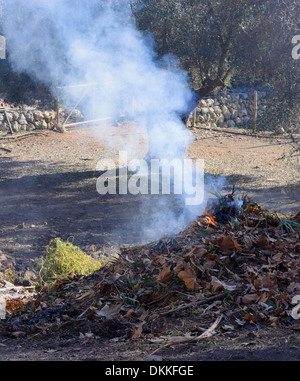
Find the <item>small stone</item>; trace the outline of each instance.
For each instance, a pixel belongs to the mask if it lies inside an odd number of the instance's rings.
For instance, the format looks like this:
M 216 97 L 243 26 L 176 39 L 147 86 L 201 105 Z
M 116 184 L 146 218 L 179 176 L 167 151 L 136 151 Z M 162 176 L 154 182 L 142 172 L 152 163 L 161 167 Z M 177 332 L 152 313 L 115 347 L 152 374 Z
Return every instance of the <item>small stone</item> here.
M 26 119 L 28 123 L 33 123 L 34 121 L 34 116 L 32 112 L 31 111 L 27 111 L 26 114 Z
M 12 122 L 13 120 L 13 114 L 10 112 L 6 112 L 7 119 Z
M 207 107 L 212 107 L 214 103 L 214 100 L 210 98 L 206 100 Z
M 20 124 L 16 121 L 12 123 L 12 128 L 14 132 L 19 132 L 21 128 Z
M 20 114 L 18 121 L 19 124 L 22 125 L 26 125 L 28 124 L 24 115 L 25 114 Z
M 242 118 L 248 115 L 247 110 L 244 108 L 240 110 L 238 115 L 241 119 Z
M 238 111 L 235 109 L 233 109 L 232 112 L 232 119 L 236 119 L 238 116 Z
M 235 122 L 232 120 L 228 120 L 227 123 L 227 127 L 231 128 L 235 127 Z
M 13 120 L 18 121 L 18 120 L 20 116 L 19 112 L 15 111 L 12 112 L 13 118 Z
M 37 121 L 41 121 L 43 119 L 43 115 L 42 112 L 41 112 L 37 110 L 35 112 L 34 110 L 33 116 L 34 114 L 34 119 Z
M 222 127 L 224 123 L 224 116 L 221 114 L 222 115 L 218 116 L 216 123 L 218 127 Z

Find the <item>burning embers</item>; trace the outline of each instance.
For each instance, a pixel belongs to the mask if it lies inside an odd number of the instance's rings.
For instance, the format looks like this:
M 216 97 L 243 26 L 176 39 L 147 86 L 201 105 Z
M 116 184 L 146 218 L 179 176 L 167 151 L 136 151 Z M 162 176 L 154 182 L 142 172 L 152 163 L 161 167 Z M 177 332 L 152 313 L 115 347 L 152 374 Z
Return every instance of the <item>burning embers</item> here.
M 211 216 L 207 215 L 203 220 L 209 224 L 210 225 L 217 227 L 218 225 L 217 221 L 216 223 L 216 218 L 215 216 Z M 204 210 L 204 214 L 206 214 L 206 210 Z
M 198 222 L 212 227 L 219 228 L 221 224 L 224 226 L 230 224 L 236 229 L 243 227 L 245 227 L 251 232 L 256 231 L 254 230 L 270 227 L 278 227 L 283 231 L 291 231 L 296 227 L 300 227 L 300 219 L 299 214 L 290 220 L 288 219 L 281 219 L 276 212 L 272 213 L 261 208 L 261 206 L 256 203 L 245 195 L 238 194 L 233 188 L 232 192 L 226 195 L 216 194 L 217 199 L 212 202 L 204 211 Z
M 234 187 L 232 192 L 227 195 L 223 196 L 219 193 L 216 193 L 217 200 L 212 202 L 210 206 L 204 210 L 203 215 L 203 221 L 212 226 L 216 227 L 220 224 L 226 224 L 229 222 L 233 222 L 239 218 L 242 214 L 245 209 L 248 206 L 249 200 L 247 196 L 240 196 L 236 193 Z

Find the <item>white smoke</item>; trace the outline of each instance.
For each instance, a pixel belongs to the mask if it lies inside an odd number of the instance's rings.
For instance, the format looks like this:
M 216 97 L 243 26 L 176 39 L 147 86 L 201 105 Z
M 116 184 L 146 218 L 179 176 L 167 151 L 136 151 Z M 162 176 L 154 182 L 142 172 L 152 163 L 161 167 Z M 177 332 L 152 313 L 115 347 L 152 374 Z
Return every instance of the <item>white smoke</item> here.
M 5 5 L 4 31 L 9 43 L 9 54 L 14 69 L 18 72 L 26 72 L 32 76 L 52 86 L 54 91 L 56 85 L 75 85 L 81 83 L 96 83 L 101 84 L 93 91 L 89 91 L 84 102 L 84 112 L 87 118 L 91 116 L 91 105 L 96 103 L 96 118 L 111 116 L 115 120 L 119 120 L 121 111 L 130 114 L 134 103 L 136 122 L 146 123 L 150 137 L 153 153 L 156 157 L 179 156 L 189 135 L 180 121 L 179 115 L 185 113 L 193 95 L 188 86 L 186 73 L 175 66 L 165 59 L 158 61 L 154 50 L 142 33 L 136 29 L 125 0 L 120 8 L 115 9 L 110 5 L 104 4 L 114 2 L 55 0 L 6 0 Z M 65 88 L 64 97 L 71 101 L 77 100 L 82 89 L 74 88 Z
M 190 135 L 179 117 L 187 112 L 193 99 L 193 94 L 188 85 L 188 75 L 179 66 L 174 58 L 169 56 L 159 60 L 152 45 L 141 31 L 137 30 L 127 2 L 87 0 L 6 0 L 4 10 L 4 33 L 8 40 L 9 57 L 16 72 L 25 72 L 50 86 L 55 94 L 57 85 L 67 86 L 85 83 L 95 83 L 100 84 L 86 94 L 85 100 L 82 105 L 85 117 L 103 118 L 109 116 L 117 122 L 122 114 L 132 117 L 131 112 L 134 101 L 134 121 L 146 126 L 149 143 L 149 156 L 159 159 L 164 158 L 183 158 L 186 146 L 190 140 Z M 83 89 L 77 88 L 64 88 L 63 98 L 71 102 L 77 101 Z M 160 205 L 159 209 L 164 213 L 164 221 L 168 220 L 168 211 Z M 170 212 L 170 226 L 174 227 L 174 213 Z M 202 211 L 198 208 L 194 215 L 190 216 L 191 220 Z M 99 128 L 99 136 L 104 139 L 103 130 Z M 126 139 L 122 148 L 126 150 Z M 157 235 L 160 229 L 157 225 Z

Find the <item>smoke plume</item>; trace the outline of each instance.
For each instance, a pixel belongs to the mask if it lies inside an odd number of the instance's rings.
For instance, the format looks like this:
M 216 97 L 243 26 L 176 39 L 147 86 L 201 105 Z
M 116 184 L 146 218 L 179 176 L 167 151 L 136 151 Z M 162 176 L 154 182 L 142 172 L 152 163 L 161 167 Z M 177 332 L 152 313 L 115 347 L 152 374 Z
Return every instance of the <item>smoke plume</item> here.
M 34 78 L 47 84 L 56 95 L 58 85 L 63 87 L 62 99 L 74 104 L 82 94 L 81 88 L 67 86 L 86 83 L 98 84 L 88 90 L 80 109 L 87 119 L 110 117 L 116 122 L 120 120 L 120 116 L 129 118 L 136 123 L 146 126 L 149 144 L 149 157 L 170 159 L 183 158 L 186 146 L 190 140 L 190 135 L 179 117 L 188 112 L 193 101 L 193 94 L 188 84 L 188 76 L 179 66 L 175 58 L 170 55 L 159 59 L 155 52 L 153 40 L 137 29 L 127 1 L 65 0 L 6 0 L 4 10 L 4 31 L 8 41 L 9 57 L 15 72 L 25 72 Z M 176 223 L 177 217 L 164 200 L 159 203 L 159 212 L 163 214 L 163 227 L 159 225 L 160 218 L 155 210 L 154 236 L 158 237 L 169 232 L 168 225 L 172 231 L 182 228 L 182 215 L 179 219 L 181 224 Z M 189 217 L 189 221 L 202 212 L 198 208 Z M 104 128 L 99 127 L 98 134 L 105 140 Z M 124 138 L 121 149 L 126 150 L 128 142 Z M 146 226 L 148 237 L 150 226 Z M 134 114 L 131 112 L 134 104 Z

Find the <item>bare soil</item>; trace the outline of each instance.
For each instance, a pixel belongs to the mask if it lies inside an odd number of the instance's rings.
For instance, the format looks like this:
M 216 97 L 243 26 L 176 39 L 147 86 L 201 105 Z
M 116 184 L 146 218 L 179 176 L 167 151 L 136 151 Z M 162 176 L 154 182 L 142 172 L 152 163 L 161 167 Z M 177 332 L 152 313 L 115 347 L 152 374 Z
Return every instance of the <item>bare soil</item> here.
M 137 213 L 142 197 L 111 195 L 102 198 L 96 191 L 96 181 L 99 173 L 96 169 L 98 160 L 105 158 L 117 159 L 119 148 L 125 148 L 119 136 L 112 127 L 111 137 L 112 145 L 103 140 L 90 128 L 80 128 L 61 134 L 48 130 L 44 135 L 31 136 L 24 139 L 0 140 L 0 166 L 1 170 L 0 187 L 0 272 L 3 278 L 5 271 L 10 268 L 15 276 L 11 281 L 24 286 L 32 285 L 36 278 L 35 271 L 47 245 L 52 238 L 59 237 L 63 239 L 74 237 L 74 243 L 88 252 L 93 246 L 100 250 L 104 247 L 108 249 L 117 245 L 135 245 L 141 238 L 137 227 L 144 216 Z M 300 212 L 300 173 L 297 159 L 288 157 L 291 150 L 288 136 L 250 136 L 244 131 L 235 130 L 223 132 L 194 129 L 195 140 L 187 150 L 189 157 L 205 159 L 206 172 L 214 178 L 226 180 L 223 187 L 224 193 L 235 185 L 237 190 L 244 191 L 258 202 L 265 202 L 265 209 L 273 209 L 287 214 Z M 148 356 L 157 345 L 141 341 L 135 342 L 128 341 L 124 335 L 124 327 L 120 327 L 117 322 L 104 326 L 91 322 L 76 325 L 71 324 L 61 331 L 27 338 L 19 337 L 13 338 L 0 332 L 0 360 L 94 360 L 125 361 L 154 360 Z M 258 324 L 251 324 L 237 331 L 228 332 L 222 331 L 215 337 L 199 344 L 185 345 L 161 351 L 156 359 L 185 361 L 222 360 L 274 360 L 300 360 L 299 322 L 289 326 L 264 327 Z M 129 145 L 138 146 L 141 157 L 145 156 L 147 149 L 145 130 L 125 126 L 123 133 L 130 137 Z M 164 335 L 185 330 L 185 318 L 164 319 L 160 322 Z M 199 317 L 195 316 L 194 327 L 208 324 Z M 92 331 L 92 336 L 80 337 L 80 333 L 85 334 Z
M 275 210 L 284 213 L 292 213 L 299 208 L 300 196 L 300 168 L 299 157 L 290 157 L 291 151 L 290 139 L 288 135 L 276 136 L 269 133 L 261 133 L 256 136 L 247 134 L 245 130 L 231 129 L 224 129 L 223 132 L 215 132 L 204 129 L 194 129 L 196 140 L 189 148 L 189 155 L 193 158 L 204 158 L 206 170 L 210 174 L 223 177 L 226 181 L 225 188 L 229 189 L 231 185 L 235 185 L 238 190 L 246 192 L 249 196 L 254 198 L 258 202 L 265 203 L 264 207 L 270 210 Z

